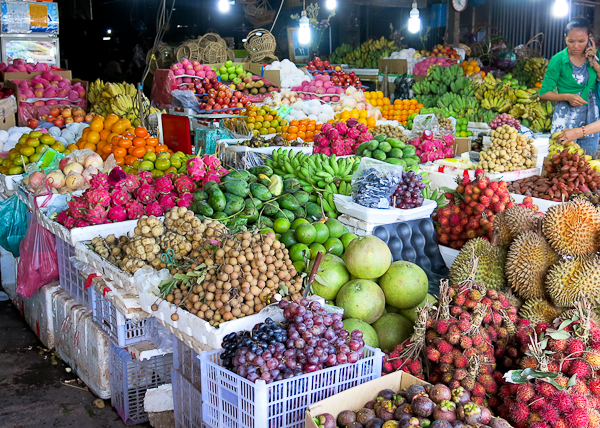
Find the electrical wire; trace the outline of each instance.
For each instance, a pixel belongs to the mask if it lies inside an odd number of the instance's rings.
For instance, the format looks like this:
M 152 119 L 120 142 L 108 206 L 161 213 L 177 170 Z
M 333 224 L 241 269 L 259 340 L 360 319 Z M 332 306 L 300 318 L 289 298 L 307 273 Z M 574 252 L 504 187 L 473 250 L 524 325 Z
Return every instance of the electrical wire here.
M 272 33 L 278 18 L 282 9 L 283 3 L 284 5 L 285 0 L 281 0 L 281 3 L 278 11 L 276 15 L 271 28 L 270 31 Z

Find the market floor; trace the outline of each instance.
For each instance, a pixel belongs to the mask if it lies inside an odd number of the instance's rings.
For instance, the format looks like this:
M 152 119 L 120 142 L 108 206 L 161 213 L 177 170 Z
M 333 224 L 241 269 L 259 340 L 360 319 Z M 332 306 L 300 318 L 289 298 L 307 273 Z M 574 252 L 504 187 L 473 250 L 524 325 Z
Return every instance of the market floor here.
M 86 428 L 124 428 L 122 420 L 110 405 L 110 400 L 105 400 L 105 407 L 101 409 L 92 404 L 97 397 L 89 391 L 63 385 L 63 381 L 73 381 L 72 385 L 82 388 L 86 385 L 77 382 L 77 378 L 74 374 L 65 372 L 67 367 L 53 352 L 46 350 L 10 301 L 0 301 L 0 428 L 27 428 L 31 427 L 42 428 L 56 427 L 63 428 L 69 427 Z M 151 427 L 147 424 L 141 424 L 136 427 Z

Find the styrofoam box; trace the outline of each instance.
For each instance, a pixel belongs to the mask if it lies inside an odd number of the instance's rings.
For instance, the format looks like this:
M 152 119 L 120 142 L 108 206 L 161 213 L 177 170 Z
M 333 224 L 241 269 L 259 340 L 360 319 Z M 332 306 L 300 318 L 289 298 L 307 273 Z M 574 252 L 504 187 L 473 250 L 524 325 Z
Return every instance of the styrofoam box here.
M 460 251 L 446 246 L 440 245 L 439 244 L 439 249 L 442 256 L 447 267 L 450 268 Z
M 46 285 L 40 288 L 35 295 L 28 299 L 24 299 L 24 316 L 26 321 L 30 327 L 43 344 L 49 349 L 54 349 L 55 343 L 53 317 L 53 301 L 56 294 L 62 291 L 57 281 Z
M 116 287 L 115 283 L 111 281 L 105 276 L 98 276 L 92 279 L 92 285 L 97 287 L 95 289 L 102 289 L 105 295 L 110 292 L 115 299 L 118 299 L 120 305 L 128 311 L 134 309 L 141 309 L 141 305 L 138 297 L 128 293 L 126 290 Z
M 71 367 L 94 394 L 103 399 L 110 399 L 109 356 L 109 340 L 99 327 L 93 323 L 91 310 L 85 308 L 63 291 L 54 294 L 53 309 L 53 323 L 55 330 L 55 347 L 61 359 Z
M 203 421 L 212 427 L 219 428 L 304 428 L 303 416 L 306 407 L 321 400 L 358 385 L 380 377 L 383 353 L 379 350 L 365 346 L 363 358 L 354 364 L 343 364 L 314 372 L 267 384 L 262 379 L 253 383 L 223 367 L 220 360 L 220 354 L 224 351 L 203 352 L 200 356 L 202 375 L 202 407 Z
M 553 206 L 561 204 L 561 202 L 553 201 L 548 200 L 539 198 L 532 197 L 533 204 L 538 206 L 538 211 L 545 213 Z M 511 192 L 510 197 L 513 198 L 517 204 L 523 203 L 523 201 L 526 196 L 518 194 L 512 193 Z
M 374 228 L 380 225 L 375 223 L 369 223 L 365 221 L 350 216 L 343 214 L 336 219 L 346 226 L 350 232 L 360 236 L 365 235 L 372 235 Z
M 412 220 L 429 217 L 433 212 L 437 206 L 436 202 L 431 200 L 425 199 L 421 207 L 404 210 L 395 208 L 383 209 L 368 208 L 360 205 L 352 201 L 352 197 L 336 194 L 334 197 L 334 202 L 338 211 L 342 213 L 365 221 L 369 223 L 386 224 Z
M 0 274 L 1 284 L 3 289 L 12 301 L 17 297 L 16 289 L 16 273 L 17 261 L 10 252 L 6 251 L 4 248 L 0 247 Z
M 180 373 L 173 367 L 171 374 L 174 410 L 175 428 L 201 428 L 206 427 L 202 420 L 202 395 L 200 389 L 195 387 Z

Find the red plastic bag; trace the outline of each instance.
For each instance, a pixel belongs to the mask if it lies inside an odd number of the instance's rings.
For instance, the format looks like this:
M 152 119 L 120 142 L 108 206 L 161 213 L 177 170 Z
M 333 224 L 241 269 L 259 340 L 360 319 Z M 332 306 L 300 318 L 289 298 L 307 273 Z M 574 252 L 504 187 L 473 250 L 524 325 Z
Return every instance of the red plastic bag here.
M 58 279 L 59 275 L 55 236 L 38 224 L 37 218 L 33 214 L 30 226 L 25 237 L 21 242 L 20 247 L 20 258 L 18 263 L 17 284 L 17 293 L 21 296 L 28 298 L 34 296 L 39 288 Z

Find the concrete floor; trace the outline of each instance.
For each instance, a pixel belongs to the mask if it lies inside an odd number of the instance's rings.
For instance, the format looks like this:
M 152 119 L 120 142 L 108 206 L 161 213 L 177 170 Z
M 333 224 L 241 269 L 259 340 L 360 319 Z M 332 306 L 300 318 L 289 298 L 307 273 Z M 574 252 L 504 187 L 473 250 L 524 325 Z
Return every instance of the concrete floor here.
M 0 301 L 0 428 L 27 428 L 31 427 L 42 428 L 56 427 L 63 428 L 71 427 L 84 428 L 121 428 L 125 426 L 116 412 L 110 405 L 110 400 L 106 400 L 104 408 L 100 409 L 93 404 L 97 397 L 85 389 L 85 385 L 77 382 L 77 376 L 66 371 L 67 367 L 52 351 L 44 350 L 43 346 L 10 301 Z M 79 388 L 64 385 L 64 381 L 72 381 L 71 385 Z M 141 424 L 136 427 L 151 427 L 147 424 Z

